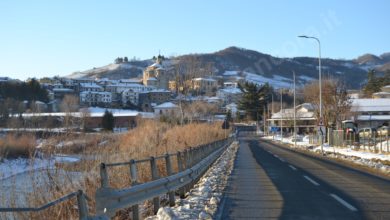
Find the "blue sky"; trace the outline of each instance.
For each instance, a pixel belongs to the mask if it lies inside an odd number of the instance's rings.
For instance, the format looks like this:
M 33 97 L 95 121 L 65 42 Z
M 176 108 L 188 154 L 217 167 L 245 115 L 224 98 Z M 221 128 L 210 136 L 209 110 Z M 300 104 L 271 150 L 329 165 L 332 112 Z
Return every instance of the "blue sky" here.
M 52 1 L 34 0 L 34 1 L 2 0 L 0 4 L 0 76 L 24 79 L 28 77 L 38 77 L 70 74 L 75 71 L 80 71 L 112 63 L 117 56 L 137 57 L 143 59 L 149 58 L 161 51 L 166 56 L 190 53 L 205 53 L 217 51 L 233 45 L 281 57 L 304 56 L 318 56 L 315 42 L 296 38 L 301 34 L 309 34 L 321 38 L 323 57 L 352 59 L 365 53 L 381 54 L 390 51 L 390 28 L 388 27 L 390 19 L 390 1 L 383 0 L 373 1 L 364 0 L 360 1 L 344 0 L 314 1 L 310 0 L 238 1 L 219 0 L 175 1 L 140 0 L 128 1 L 69 0 Z

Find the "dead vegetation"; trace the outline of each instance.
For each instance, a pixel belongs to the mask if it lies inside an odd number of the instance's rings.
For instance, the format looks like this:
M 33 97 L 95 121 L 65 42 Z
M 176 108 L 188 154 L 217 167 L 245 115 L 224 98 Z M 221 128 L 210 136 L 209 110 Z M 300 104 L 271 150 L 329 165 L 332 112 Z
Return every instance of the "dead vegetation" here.
M 82 155 L 79 162 L 71 164 L 58 164 L 44 172 L 41 172 L 39 178 L 34 174 L 30 174 L 33 190 L 27 197 L 28 199 L 27 204 L 31 207 L 37 207 L 71 192 L 81 189 L 92 199 L 88 204 L 90 213 L 94 214 L 95 208 L 94 199 L 95 191 L 100 185 L 99 166 L 101 162 L 111 162 L 128 161 L 131 159 L 140 159 L 152 156 L 158 156 L 168 153 L 172 153 L 218 140 L 222 139 L 228 134 L 226 130 L 221 129 L 221 123 L 199 123 L 187 124 L 182 126 L 169 124 L 151 120 L 139 121 L 137 127 L 123 135 L 113 134 L 62 136 L 47 140 L 47 145 L 41 150 L 47 153 L 75 154 Z M 32 213 L 33 212 L 19 213 L 15 214 L 16 219 L 78 219 L 77 204 L 77 200 L 75 198 L 40 212 Z M 130 186 L 129 167 L 116 167 L 110 168 L 109 172 L 110 186 L 114 188 L 119 188 Z M 139 179 L 143 182 L 150 180 L 150 164 L 146 163 L 138 165 Z M 162 175 L 166 173 L 163 159 L 157 162 L 159 170 Z M 128 219 L 126 214 L 122 213 L 117 219 Z M 171 163 L 176 164 L 175 157 Z M 1 213 L 0 218 L 5 217 Z M 8 205 L 13 202 L 7 201 Z

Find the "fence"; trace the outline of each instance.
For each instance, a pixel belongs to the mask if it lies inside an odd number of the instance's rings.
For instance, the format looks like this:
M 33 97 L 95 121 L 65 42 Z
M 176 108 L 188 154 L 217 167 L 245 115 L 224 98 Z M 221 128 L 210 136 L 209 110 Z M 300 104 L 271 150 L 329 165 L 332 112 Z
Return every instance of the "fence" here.
M 162 155 L 157 157 L 152 157 L 140 160 L 131 160 L 127 162 L 113 163 L 101 163 L 100 168 L 101 186 L 96 192 L 96 212 L 97 216 L 88 216 L 88 208 L 86 200 L 89 199 L 81 190 L 71 193 L 37 208 L 0 208 L 0 212 L 37 212 L 46 209 L 64 201 L 77 197 L 78 211 L 80 220 L 95 219 L 107 219 L 114 216 L 117 211 L 131 206 L 133 215 L 133 220 L 139 219 L 139 209 L 138 204 L 149 199 L 153 199 L 154 213 L 157 213 L 160 206 L 160 195 L 168 194 L 169 200 L 169 205 L 175 206 L 175 190 L 183 198 L 185 194 L 207 169 L 223 152 L 232 142 L 233 137 L 218 141 L 175 153 Z M 122 189 L 113 189 L 109 187 L 109 177 L 107 169 L 116 166 L 129 166 L 131 187 Z M 149 162 L 152 179 L 152 181 L 144 183 L 139 183 L 137 168 L 137 164 L 141 164 Z M 157 160 L 163 160 L 166 168 L 166 176 L 162 178 L 158 171 L 157 164 Z M 177 172 L 174 174 L 172 163 L 172 156 L 177 160 Z
M 101 186 L 96 193 L 96 214 L 102 216 L 113 217 L 118 210 L 131 206 L 134 220 L 139 219 L 139 209 L 138 204 L 146 200 L 153 199 L 154 213 L 157 213 L 160 206 L 160 195 L 168 194 L 169 201 L 169 205 L 175 206 L 175 191 L 178 190 L 179 197 L 184 197 L 185 193 L 200 177 L 232 141 L 232 138 L 214 142 L 214 143 L 172 154 L 168 154 L 157 157 L 153 157 L 141 160 L 131 160 L 127 162 L 106 164 L 102 163 L 100 167 L 101 181 Z M 131 187 L 123 189 L 113 189 L 109 187 L 109 181 L 107 168 L 115 166 L 129 166 Z M 149 163 L 152 177 L 152 181 L 142 184 L 138 184 L 137 169 L 136 165 L 140 163 Z M 157 160 L 163 160 L 165 163 L 167 174 L 166 178 L 161 178 L 158 172 L 157 165 Z M 176 157 L 177 160 L 178 172 L 173 175 L 171 157 Z
M 329 130 L 329 145 L 336 147 L 348 147 L 348 146 L 352 147 L 356 150 L 362 149 L 374 152 L 390 152 L 389 139 L 388 133 L 387 135 L 379 135 L 375 134 L 369 135 L 362 132 L 360 136 L 356 133 L 347 133 L 342 130 Z
M 42 207 L 38 207 L 8 208 L 0 208 L 0 212 L 38 212 L 56 205 L 60 203 L 71 199 L 75 197 L 77 197 L 77 202 L 79 217 L 80 220 L 84 220 L 88 219 L 88 208 L 86 200 L 90 200 L 83 192 L 82 190 L 78 190 L 78 191 L 70 193 L 58 199 L 41 206 Z

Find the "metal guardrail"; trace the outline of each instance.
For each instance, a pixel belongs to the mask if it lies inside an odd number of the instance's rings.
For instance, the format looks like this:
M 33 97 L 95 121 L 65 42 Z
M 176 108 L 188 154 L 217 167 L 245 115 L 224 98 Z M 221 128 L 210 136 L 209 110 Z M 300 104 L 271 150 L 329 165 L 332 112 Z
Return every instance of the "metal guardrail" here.
M 96 216 L 89 216 L 87 200 L 90 200 L 82 190 L 78 190 L 39 207 L 7 208 L 0 208 L 0 212 L 36 212 L 44 210 L 60 203 L 71 199 L 77 196 L 77 202 L 79 217 L 80 220 L 96 219 L 107 219 L 115 215 L 116 211 L 127 207 L 132 206 L 133 220 L 139 219 L 139 211 L 138 204 L 146 200 L 153 199 L 155 214 L 158 210 L 160 205 L 159 195 L 168 193 L 169 199 L 169 205 L 175 206 L 175 191 L 178 190 L 178 194 L 183 198 L 185 194 L 195 182 L 222 153 L 227 146 L 232 142 L 233 138 L 229 138 L 208 144 L 189 149 L 172 154 L 168 154 L 139 160 L 131 160 L 127 162 L 111 163 L 101 163 L 100 167 L 101 183 L 101 188 L 97 189 L 96 194 Z M 109 185 L 107 168 L 115 166 L 129 166 L 130 169 L 131 187 L 119 190 L 110 188 Z M 144 163 L 150 162 L 152 181 L 146 183 L 140 184 L 137 176 L 137 164 Z M 164 159 L 168 176 L 161 178 L 158 172 L 156 160 Z M 177 157 L 178 172 L 174 175 L 172 167 L 171 157 Z
M 113 217 L 118 210 L 132 206 L 133 219 L 139 219 L 139 209 L 138 204 L 146 200 L 153 199 L 154 213 L 157 213 L 160 206 L 160 200 L 159 196 L 167 193 L 169 198 L 169 204 L 174 207 L 175 201 L 174 193 L 178 190 L 178 194 L 184 198 L 185 191 L 189 191 L 189 187 L 194 184 L 207 169 L 222 153 L 227 146 L 231 143 L 232 139 L 227 139 L 187 150 L 173 154 L 168 154 L 157 157 L 153 157 L 141 160 L 131 160 L 128 162 L 114 163 L 108 164 L 102 163 L 100 167 L 101 181 L 101 187 L 96 192 L 96 215 L 107 218 Z M 109 187 L 108 175 L 107 168 L 114 166 L 129 166 L 132 186 L 128 188 L 120 189 L 113 189 Z M 152 181 L 141 184 L 138 181 L 136 164 L 150 162 Z M 156 159 L 165 159 L 165 163 L 168 177 L 160 178 L 156 164 Z M 177 156 L 178 173 L 173 175 L 171 158 Z
M 88 199 L 86 195 L 84 194 L 82 190 L 78 190 L 78 191 L 73 192 L 39 207 L 34 207 L 14 208 L 0 208 L 0 212 L 36 212 L 41 211 L 58 204 L 59 203 L 69 200 L 75 197 L 77 197 L 78 210 L 80 220 L 87 220 L 88 218 L 88 208 L 87 204 L 86 199 Z

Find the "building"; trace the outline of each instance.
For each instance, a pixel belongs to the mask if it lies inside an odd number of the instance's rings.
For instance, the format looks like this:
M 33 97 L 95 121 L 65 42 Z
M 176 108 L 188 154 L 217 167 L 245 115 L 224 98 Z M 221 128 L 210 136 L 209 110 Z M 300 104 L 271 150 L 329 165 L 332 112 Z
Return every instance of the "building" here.
M 99 84 L 88 82 L 90 83 L 80 83 L 79 90 L 81 92 L 103 92 L 104 88 L 98 85 Z
M 303 104 L 296 106 L 296 115 L 295 120 L 296 118 L 297 133 L 310 133 L 314 131 L 317 126 L 317 119 L 315 116 L 314 111 L 315 109 L 313 105 L 309 103 L 303 103 Z M 271 118 L 267 119 L 269 127 L 277 127 L 279 130 L 282 122 L 283 131 L 292 131 L 294 124 L 294 108 L 290 108 L 288 109 L 284 109 L 276 113 L 272 114 Z
M 144 111 L 153 111 L 153 106 L 169 101 L 171 98 L 172 93 L 170 91 L 163 89 L 157 89 L 146 92 L 143 92 L 138 94 L 138 106 Z
M 86 91 L 82 91 L 84 92 L 80 92 L 80 104 L 84 105 L 93 106 L 109 106 L 112 102 L 112 95 L 110 92 L 106 92 Z
M 122 102 L 123 98 L 123 92 L 125 92 L 125 99 L 127 95 L 126 93 L 138 93 L 145 92 L 149 91 L 153 89 L 152 87 L 148 87 L 141 84 L 131 83 L 118 83 L 116 84 L 107 85 L 105 88 L 106 93 L 107 92 L 109 92 L 112 94 L 112 98 L 113 102 Z
M 242 92 L 240 89 L 232 87 L 228 87 L 226 88 L 217 90 L 216 96 L 222 100 L 223 100 L 224 104 L 233 103 L 238 103 L 239 101 L 242 97 Z
M 196 78 L 192 79 L 192 89 L 202 95 L 212 95 L 216 92 L 218 87 L 218 83 L 217 80 L 209 78 Z
M 383 87 L 382 87 L 380 92 L 374 93 L 373 93 L 372 97 L 375 98 L 390 98 L 390 85 L 388 85 Z
M 169 81 L 171 77 L 171 73 L 170 72 L 165 66 L 164 68 L 162 57 L 159 55 L 155 63 L 149 66 L 144 70 L 143 75 L 143 79 L 142 81 L 145 86 L 152 86 L 161 89 L 168 89 L 169 87 Z
M 177 116 L 179 113 L 179 107 L 171 102 L 167 102 L 163 103 L 154 107 L 154 112 L 156 117 L 165 116 Z
M 351 113 L 352 115 L 350 119 L 355 121 L 357 124 L 359 129 L 366 127 L 377 127 L 381 126 L 386 123 L 389 124 L 390 120 L 390 98 L 379 98 L 375 99 L 352 99 L 351 108 Z

